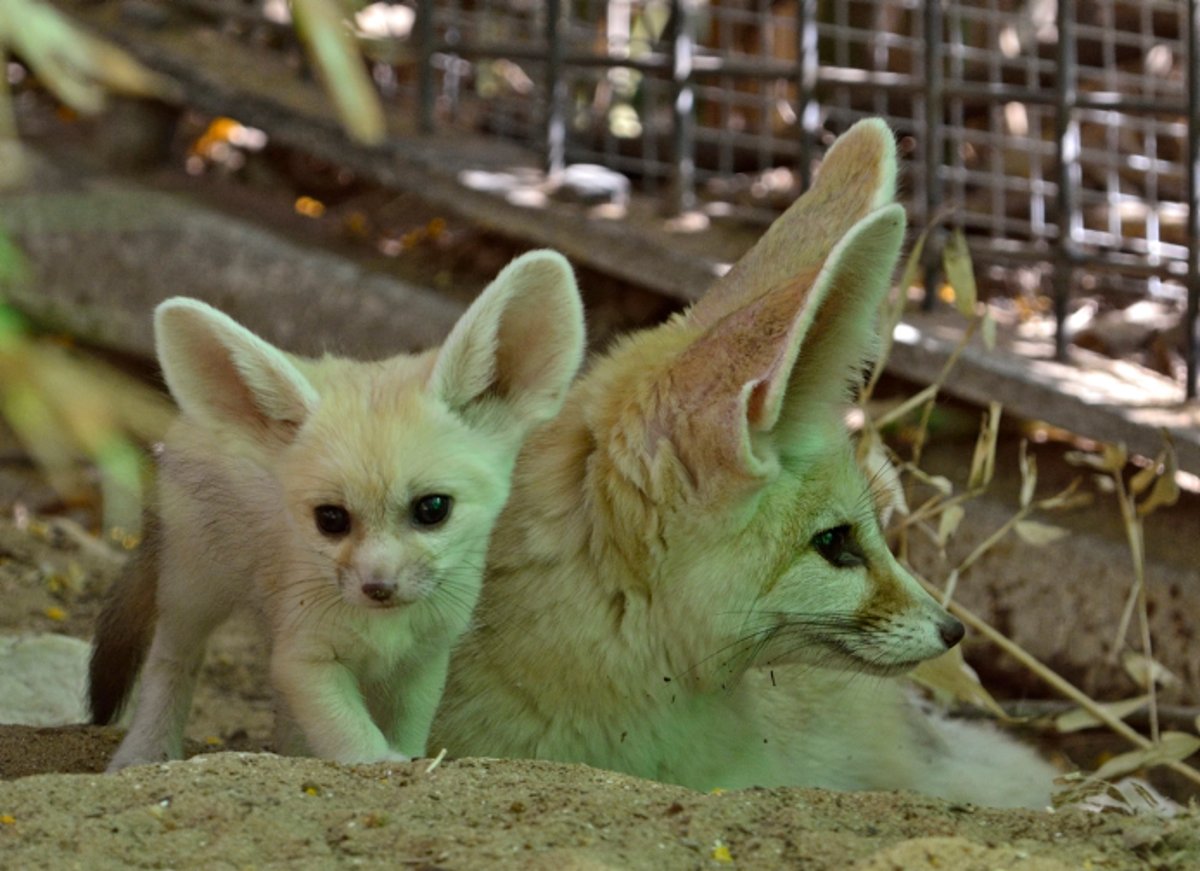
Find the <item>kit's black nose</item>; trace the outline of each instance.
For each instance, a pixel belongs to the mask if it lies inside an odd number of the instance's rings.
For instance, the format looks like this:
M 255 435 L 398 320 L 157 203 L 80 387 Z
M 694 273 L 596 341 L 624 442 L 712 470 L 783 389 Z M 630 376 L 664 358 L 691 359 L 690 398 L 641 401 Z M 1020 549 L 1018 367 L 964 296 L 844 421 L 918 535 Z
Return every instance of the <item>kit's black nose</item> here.
M 364 595 L 377 602 L 386 602 L 391 599 L 395 591 L 395 585 L 376 582 L 364 583 L 361 588 Z

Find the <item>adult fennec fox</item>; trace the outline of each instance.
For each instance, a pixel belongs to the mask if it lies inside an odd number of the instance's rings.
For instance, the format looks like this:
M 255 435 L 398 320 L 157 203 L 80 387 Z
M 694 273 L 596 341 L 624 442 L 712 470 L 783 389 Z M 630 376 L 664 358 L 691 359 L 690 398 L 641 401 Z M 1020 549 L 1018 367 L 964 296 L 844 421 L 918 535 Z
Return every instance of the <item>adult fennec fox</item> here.
M 430 742 L 457 755 L 518 756 L 581 762 L 698 788 L 799 785 L 852 789 L 899 788 L 995 805 L 1045 803 L 1053 771 L 1030 751 L 989 728 L 953 723 L 920 709 L 895 676 L 957 644 L 963 628 L 921 588 L 888 551 L 843 422 L 843 405 L 876 338 L 875 316 L 888 287 L 905 231 L 904 211 L 893 202 L 896 168 L 893 135 L 881 121 L 869 119 L 854 126 L 830 149 L 813 188 L 773 225 L 756 247 L 685 314 L 623 340 L 574 384 L 561 413 L 530 436 L 517 463 L 513 491 L 494 534 L 476 624 L 457 649 Z

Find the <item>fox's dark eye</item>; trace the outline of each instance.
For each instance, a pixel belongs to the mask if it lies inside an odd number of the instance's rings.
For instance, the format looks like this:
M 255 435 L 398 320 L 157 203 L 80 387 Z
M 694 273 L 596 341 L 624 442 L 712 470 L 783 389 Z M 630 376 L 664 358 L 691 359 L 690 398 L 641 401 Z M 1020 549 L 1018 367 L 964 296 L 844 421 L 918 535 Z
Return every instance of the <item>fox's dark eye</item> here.
M 411 505 L 411 517 L 414 524 L 425 527 L 431 527 L 439 525 L 445 521 L 450 513 L 453 501 L 450 496 L 441 494 L 430 494 L 415 499 Z
M 848 525 L 841 525 L 818 532 L 811 540 L 812 547 L 833 567 L 852 567 L 865 565 L 865 557 L 855 540 L 852 528 Z
M 351 518 L 349 512 L 342 506 L 330 504 L 318 505 L 314 510 L 314 518 L 317 528 L 322 534 L 332 537 L 338 537 L 343 536 L 349 532 L 351 527 Z

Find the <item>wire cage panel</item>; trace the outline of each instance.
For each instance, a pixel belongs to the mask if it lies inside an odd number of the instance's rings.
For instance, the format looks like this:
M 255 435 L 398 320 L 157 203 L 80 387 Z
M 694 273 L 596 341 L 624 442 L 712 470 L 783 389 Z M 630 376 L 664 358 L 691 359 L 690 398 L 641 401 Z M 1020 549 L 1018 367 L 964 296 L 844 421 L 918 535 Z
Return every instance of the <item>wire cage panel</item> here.
M 1098 288 L 1117 297 L 1147 293 L 1188 307 L 1187 354 L 1189 391 L 1196 387 L 1197 230 L 1194 215 L 1200 98 L 1190 63 L 1199 0 L 665 0 L 456 0 L 442 4 L 421 0 L 413 8 L 433 21 L 431 41 L 420 54 L 433 68 L 422 111 L 436 124 L 463 127 L 544 147 L 551 173 L 570 163 L 598 163 L 627 176 L 636 187 L 663 196 L 665 211 L 722 207 L 724 213 L 766 222 L 803 190 L 824 148 L 854 121 L 867 116 L 885 117 L 897 133 L 901 157 L 901 195 L 918 227 L 938 217 L 966 230 L 985 275 L 1002 275 L 1006 265 L 1026 275 L 1032 261 L 1046 278 L 1062 325 L 1074 286 Z

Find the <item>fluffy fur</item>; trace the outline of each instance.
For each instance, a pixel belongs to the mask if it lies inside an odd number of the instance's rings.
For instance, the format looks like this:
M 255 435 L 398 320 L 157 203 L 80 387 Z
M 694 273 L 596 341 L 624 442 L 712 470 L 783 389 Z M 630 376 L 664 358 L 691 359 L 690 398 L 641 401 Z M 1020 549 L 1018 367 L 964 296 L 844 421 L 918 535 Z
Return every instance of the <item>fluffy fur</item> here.
M 857 464 L 841 419 L 844 401 L 875 338 L 874 320 L 903 241 L 904 214 L 892 201 L 895 172 L 894 143 L 886 125 L 870 120 L 854 127 L 831 148 L 815 185 L 704 299 L 670 323 L 625 339 L 574 386 L 561 413 L 531 436 L 518 461 L 510 502 L 494 534 L 476 625 L 457 649 L 430 743 L 458 755 L 521 756 L 581 762 L 701 789 L 783 785 L 904 789 L 997 805 L 1043 804 L 1053 772 L 1030 751 L 989 730 L 947 722 L 921 708 L 894 677 L 958 642 L 963 628 L 925 592 L 888 552 L 872 503 L 871 485 Z
M 155 321 L 159 361 L 182 414 L 168 435 L 160 463 L 157 532 L 127 583 L 118 584 L 99 624 L 91 666 L 90 698 L 95 721 L 110 722 L 119 711 L 144 656 L 141 689 L 131 726 L 109 769 L 180 756 L 185 721 L 207 637 L 239 604 L 256 608 L 272 641 L 270 672 L 278 703 L 279 749 L 353 763 L 422 755 L 452 645 L 467 625 L 478 591 L 490 531 L 508 495 L 513 464 L 527 431 L 557 412 L 583 354 L 582 310 L 570 268 L 558 254 L 536 251 L 511 263 L 465 313 L 439 350 L 362 363 L 333 357 L 311 360 L 283 353 L 202 302 L 176 298 L 158 306 Z

